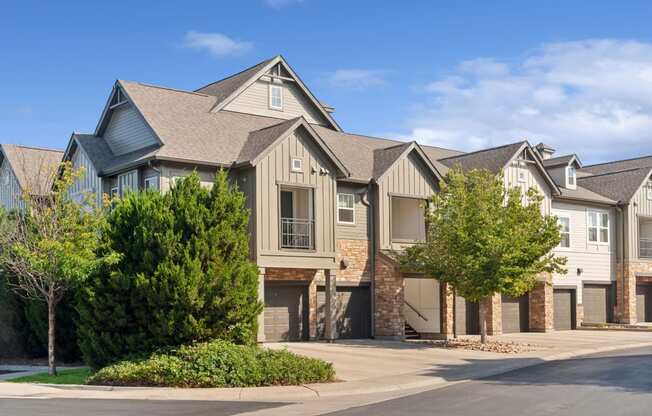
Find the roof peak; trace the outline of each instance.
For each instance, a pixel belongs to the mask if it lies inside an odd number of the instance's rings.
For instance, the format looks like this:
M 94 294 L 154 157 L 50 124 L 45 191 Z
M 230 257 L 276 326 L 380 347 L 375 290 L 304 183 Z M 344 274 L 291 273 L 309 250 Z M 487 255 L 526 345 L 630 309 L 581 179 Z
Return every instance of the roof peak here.
M 59 149 L 47 148 L 49 147 L 34 146 L 15 144 L 7 143 L 3 143 L 2 146 L 12 146 L 18 148 L 28 149 L 35 150 L 52 152 L 63 153 L 64 151 Z
M 472 152 L 464 153 L 454 156 L 450 156 L 445 158 L 439 159 L 442 160 L 448 160 L 467 156 L 485 152 L 490 151 L 492 151 L 516 145 L 520 145 L 527 144 L 529 143 L 525 140 L 502 145 L 489 148 L 481 149 Z
M 601 166 L 618 163 L 639 160 L 648 158 L 652 158 L 652 155 L 644 155 L 646 156 L 641 156 L 630 158 L 611 161 L 598 163 L 583 166 L 585 167 L 583 168 L 588 168 L 597 166 Z

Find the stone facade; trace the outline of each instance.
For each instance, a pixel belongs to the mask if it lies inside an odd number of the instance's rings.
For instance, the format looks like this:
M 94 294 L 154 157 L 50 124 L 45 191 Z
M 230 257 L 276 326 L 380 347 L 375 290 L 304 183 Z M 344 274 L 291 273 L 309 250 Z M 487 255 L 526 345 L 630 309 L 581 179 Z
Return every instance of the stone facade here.
M 370 281 L 371 263 L 370 242 L 367 240 L 355 240 L 341 239 L 337 241 L 337 257 L 336 259 L 338 267 L 337 272 L 337 282 L 357 283 Z
M 449 284 L 443 283 L 440 285 L 441 305 L 440 315 L 441 319 L 440 334 L 442 339 L 449 339 L 455 337 L 455 295 Z
M 487 322 L 487 335 L 498 335 L 502 334 L 502 298 L 500 294 L 494 294 L 492 297 L 481 301 L 479 307 L 484 311 Z M 483 325 L 481 321 L 479 325 Z
M 405 324 L 402 312 L 404 293 L 403 279 L 398 264 L 387 256 L 379 252 L 376 258 L 375 283 L 375 311 L 374 315 L 375 321 L 375 334 L 376 338 L 381 338 L 402 339 L 404 335 L 404 328 Z
M 627 324 L 633 324 L 637 323 L 636 288 L 637 283 L 652 283 L 652 262 L 648 261 L 630 261 L 623 264 L 617 264 L 616 297 L 616 321 Z
M 539 277 L 534 289 L 529 294 L 529 330 L 532 332 L 548 332 L 554 330 L 554 308 L 553 303 L 554 295 L 552 283 L 552 274 L 545 273 Z

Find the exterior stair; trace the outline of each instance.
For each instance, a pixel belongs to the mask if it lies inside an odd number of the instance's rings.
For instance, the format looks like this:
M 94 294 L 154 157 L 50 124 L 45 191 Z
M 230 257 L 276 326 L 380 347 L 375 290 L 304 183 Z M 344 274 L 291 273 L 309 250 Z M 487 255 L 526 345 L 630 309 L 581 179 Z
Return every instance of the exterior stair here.
M 406 322 L 405 321 L 404 339 L 409 340 L 420 339 L 421 337 L 419 333 L 412 327 Z

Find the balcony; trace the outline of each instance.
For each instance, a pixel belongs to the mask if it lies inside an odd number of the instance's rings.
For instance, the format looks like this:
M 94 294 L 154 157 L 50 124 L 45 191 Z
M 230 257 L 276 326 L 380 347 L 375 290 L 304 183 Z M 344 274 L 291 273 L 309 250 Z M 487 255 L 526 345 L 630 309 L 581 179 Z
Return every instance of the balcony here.
M 425 201 L 413 198 L 397 197 L 393 196 L 391 199 L 391 242 L 399 248 L 404 245 L 411 245 L 417 242 L 425 240 L 426 234 L 425 218 L 423 205 Z
M 283 188 L 280 193 L 281 200 L 280 237 L 280 245 L 281 249 L 288 249 L 311 250 L 315 249 L 315 227 L 312 189 L 288 188 Z
M 314 249 L 314 220 L 308 219 L 286 218 L 281 218 L 281 248 L 292 249 Z

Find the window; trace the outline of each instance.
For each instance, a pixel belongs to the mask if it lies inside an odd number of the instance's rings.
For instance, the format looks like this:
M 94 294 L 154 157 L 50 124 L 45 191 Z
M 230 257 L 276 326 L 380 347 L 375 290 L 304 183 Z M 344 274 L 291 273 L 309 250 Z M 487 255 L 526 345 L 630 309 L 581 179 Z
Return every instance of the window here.
M 652 200 L 652 181 L 649 181 L 647 185 L 647 198 L 648 200 Z
M 144 189 L 157 189 L 159 188 L 158 183 L 158 176 L 152 176 L 144 179 Z
M 295 172 L 302 172 L 302 160 L 298 158 L 293 158 L 292 161 L 291 166 L 291 170 Z
M 558 220 L 560 227 L 561 243 L 560 241 L 559 247 L 570 248 L 570 217 L 559 217 Z
M 110 195 L 111 199 L 117 198 L 119 195 L 119 189 L 116 185 L 115 187 L 112 187 L 110 191 Z
M 354 195 L 352 194 L 338 193 L 338 222 L 346 224 L 355 224 L 354 209 Z
M 270 85 L 269 92 L 269 104 L 270 108 L 279 110 L 283 110 L 283 104 L 282 87 L 277 85 Z
M 518 171 L 518 182 L 526 182 L 526 170 L 522 168 L 519 168 Z
M 575 186 L 576 184 L 576 171 L 575 167 L 571 166 L 570 165 L 567 169 L 567 185 L 571 186 Z
M 603 213 L 590 211 L 588 213 L 588 238 L 589 242 L 605 244 L 609 242 L 609 217 L 607 213 Z

